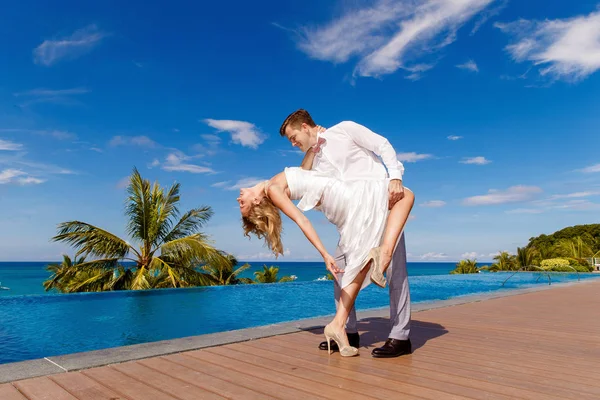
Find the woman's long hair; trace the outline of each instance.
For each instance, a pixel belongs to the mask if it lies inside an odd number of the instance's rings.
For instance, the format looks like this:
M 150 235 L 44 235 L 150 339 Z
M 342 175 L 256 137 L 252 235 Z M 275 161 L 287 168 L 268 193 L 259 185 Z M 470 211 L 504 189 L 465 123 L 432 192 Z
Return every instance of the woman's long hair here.
M 283 246 L 281 240 L 282 224 L 280 212 L 279 210 L 268 197 L 264 197 L 259 204 L 252 207 L 247 216 L 242 218 L 244 233 L 245 236 L 250 237 L 249 233 L 255 234 L 259 239 L 264 238 L 266 244 L 276 257 L 283 254 Z

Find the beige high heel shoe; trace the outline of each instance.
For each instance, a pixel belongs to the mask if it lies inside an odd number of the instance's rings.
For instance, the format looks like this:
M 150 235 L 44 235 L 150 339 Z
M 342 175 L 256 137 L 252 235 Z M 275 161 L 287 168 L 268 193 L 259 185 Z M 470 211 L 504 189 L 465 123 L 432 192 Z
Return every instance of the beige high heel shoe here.
M 346 336 L 345 338 L 346 340 L 344 344 L 341 339 L 329 324 L 325 326 L 324 333 L 327 343 L 328 349 L 328 353 L 332 354 L 330 347 L 330 339 L 333 339 L 337 344 L 339 348 L 340 355 L 344 357 L 350 357 L 359 355 L 359 351 L 357 348 L 350 346 L 348 342 Z
M 370 252 L 368 257 L 368 261 L 373 260 L 373 264 L 370 276 L 371 281 L 375 284 L 382 288 L 385 288 L 387 282 L 383 274 L 381 260 L 381 247 L 376 247 L 378 248 L 373 248 Z

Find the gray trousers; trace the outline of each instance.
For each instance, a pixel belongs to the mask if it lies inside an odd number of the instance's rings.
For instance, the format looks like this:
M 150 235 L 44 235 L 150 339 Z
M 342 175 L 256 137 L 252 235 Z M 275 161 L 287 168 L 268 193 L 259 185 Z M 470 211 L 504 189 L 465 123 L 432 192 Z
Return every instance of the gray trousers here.
M 399 239 L 394 252 L 390 266 L 387 271 L 386 276 L 389 288 L 390 302 L 390 332 L 388 336 L 390 338 L 401 340 L 409 339 L 411 315 L 410 296 L 406 263 L 406 250 L 404 233 L 402 233 Z M 353 307 L 349 315 L 346 325 L 346 331 L 350 333 L 358 332 L 357 327 L 357 319 L 355 307 Z M 334 292 L 336 308 L 337 309 L 341 293 L 341 289 L 337 283 L 334 283 Z M 336 254 L 336 264 L 341 268 L 345 268 L 345 261 L 342 254 Z

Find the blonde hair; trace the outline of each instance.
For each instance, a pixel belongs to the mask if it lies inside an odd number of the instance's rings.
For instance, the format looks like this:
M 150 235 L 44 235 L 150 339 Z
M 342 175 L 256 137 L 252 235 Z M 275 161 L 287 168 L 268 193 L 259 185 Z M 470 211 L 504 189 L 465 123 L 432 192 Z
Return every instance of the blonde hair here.
M 259 239 L 264 238 L 266 244 L 276 257 L 283 254 L 283 247 L 281 239 L 282 225 L 281 216 L 279 210 L 268 197 L 264 197 L 258 205 L 254 205 L 250 210 L 247 216 L 242 218 L 243 227 L 245 236 L 250 237 L 249 233 L 255 234 Z

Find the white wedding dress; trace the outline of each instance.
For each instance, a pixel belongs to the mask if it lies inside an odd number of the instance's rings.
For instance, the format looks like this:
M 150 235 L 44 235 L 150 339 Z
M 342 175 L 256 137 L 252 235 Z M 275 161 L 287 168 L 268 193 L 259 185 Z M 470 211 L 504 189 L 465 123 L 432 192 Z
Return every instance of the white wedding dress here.
M 292 200 L 300 200 L 297 206 L 300 210 L 305 211 L 315 209 L 323 212 L 327 219 L 337 227 L 340 237 L 338 244 L 346 259 L 346 266 L 340 282 L 342 289 L 352 282 L 365 264 L 369 253 L 371 249 L 380 246 L 382 241 L 388 214 L 388 191 L 389 179 L 371 180 L 342 181 L 332 177 L 322 175 L 315 171 L 306 170 L 296 167 L 284 169 Z M 362 285 L 361 290 L 370 283 L 370 269 Z

